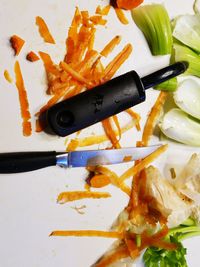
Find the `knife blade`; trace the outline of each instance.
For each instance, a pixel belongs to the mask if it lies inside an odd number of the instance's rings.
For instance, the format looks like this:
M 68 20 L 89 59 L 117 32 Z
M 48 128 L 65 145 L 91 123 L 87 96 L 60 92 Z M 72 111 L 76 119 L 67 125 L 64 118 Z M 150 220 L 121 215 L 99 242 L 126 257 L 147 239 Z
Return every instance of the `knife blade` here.
M 118 149 L 104 150 L 90 150 L 67 152 L 57 152 L 53 151 L 45 152 L 24 152 L 4 153 L 0 153 L 0 173 L 8 174 L 9 173 L 16 173 L 27 172 L 47 167 L 56 165 L 67 168 L 74 167 L 83 167 L 101 165 L 117 164 L 129 161 L 133 161 L 144 158 L 152 153 L 162 145 L 158 145 L 146 147 L 134 147 Z

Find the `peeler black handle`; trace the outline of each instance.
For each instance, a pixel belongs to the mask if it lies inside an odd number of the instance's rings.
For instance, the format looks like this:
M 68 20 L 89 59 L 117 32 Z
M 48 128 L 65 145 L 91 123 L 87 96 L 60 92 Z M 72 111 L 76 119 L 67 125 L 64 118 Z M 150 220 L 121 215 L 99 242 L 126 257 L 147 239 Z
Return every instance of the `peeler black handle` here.
M 1 153 L 0 156 L 0 173 L 8 174 L 9 173 L 18 173 L 31 171 L 47 167 L 56 165 L 56 153 L 55 151 L 52 151 L 48 152 L 26 152 L 6 153 Z
M 141 79 L 135 71 L 132 71 L 113 79 L 106 83 L 92 89 L 79 94 L 67 100 L 61 102 L 50 108 L 47 112 L 47 122 L 53 132 L 60 136 L 65 136 L 87 127 L 94 124 L 144 101 L 145 99 L 145 90 L 153 86 L 178 75 L 184 72 L 188 66 L 188 62 L 178 62 L 151 74 Z
M 145 91 L 143 85 L 139 76 L 134 70 L 123 75 L 113 79 L 106 83 L 77 95 L 69 99 L 59 103 L 52 107 L 47 111 L 47 119 L 48 123 L 51 128 L 57 135 L 61 136 L 65 136 L 91 125 L 103 120 L 104 119 L 118 113 L 135 105 L 144 101 L 145 99 Z

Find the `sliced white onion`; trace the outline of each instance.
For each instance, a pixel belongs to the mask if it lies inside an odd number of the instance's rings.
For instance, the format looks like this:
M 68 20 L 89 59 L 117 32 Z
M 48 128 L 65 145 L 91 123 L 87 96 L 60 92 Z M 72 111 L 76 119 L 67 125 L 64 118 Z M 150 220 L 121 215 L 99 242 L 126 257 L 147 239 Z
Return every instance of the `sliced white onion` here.
M 184 111 L 194 117 L 198 119 L 200 119 L 200 84 L 194 80 L 192 79 L 186 79 L 179 85 L 176 92 L 174 92 L 174 100 L 177 106 L 181 108 Z
M 164 115 L 163 119 L 159 126 L 160 126 L 161 131 L 168 137 L 182 143 L 194 146 L 200 146 L 200 123 L 194 120 L 187 114 L 183 111 L 177 108 L 173 108 L 175 109 L 172 109 Z

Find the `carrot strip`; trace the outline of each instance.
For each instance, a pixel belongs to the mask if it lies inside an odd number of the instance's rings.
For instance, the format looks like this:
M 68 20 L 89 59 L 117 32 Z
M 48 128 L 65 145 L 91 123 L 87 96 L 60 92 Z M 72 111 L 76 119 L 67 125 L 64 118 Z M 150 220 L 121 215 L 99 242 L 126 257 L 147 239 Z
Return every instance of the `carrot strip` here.
M 90 21 L 94 23 L 96 25 L 105 25 L 107 22 L 107 20 L 103 19 L 102 16 L 96 15 L 95 16 L 91 16 L 90 19 Z
M 66 230 L 60 231 L 62 230 L 56 230 L 58 231 L 54 231 L 49 235 L 52 236 L 67 236 L 84 237 L 97 237 L 114 238 L 121 238 L 123 237 L 123 233 L 116 232 L 112 232 L 96 230 Z
M 39 57 L 32 51 L 31 51 L 27 54 L 26 59 L 29 61 L 34 62 L 39 60 Z
M 119 140 L 120 140 L 122 135 L 121 130 L 121 129 L 117 115 L 113 115 L 115 116 L 112 116 L 112 118 L 117 128 L 119 135 Z
M 69 64 L 71 62 L 74 52 L 74 50 L 77 44 L 78 36 L 78 29 L 81 23 L 82 19 L 80 12 L 77 6 L 75 12 L 71 25 L 68 31 L 68 36 L 66 40 L 66 49 L 67 53 L 66 53 L 64 61 Z
M 115 10 L 115 12 L 117 16 L 121 23 L 125 25 L 129 23 L 129 22 L 124 13 L 122 10 L 123 9 L 118 8 L 114 8 Z
M 66 63 L 65 62 L 61 62 L 60 65 L 61 68 L 72 76 L 72 78 L 76 79 L 75 80 L 88 86 L 91 86 L 91 83 L 88 81 L 81 75 L 73 69 Z
M 111 253 L 101 258 L 95 265 L 95 267 L 105 267 L 110 265 L 122 259 L 126 258 L 130 256 L 130 254 L 127 248 L 123 245 L 119 246 L 121 247 L 116 248 L 116 250 L 115 250 Z
M 130 55 L 132 51 L 132 47 L 131 44 L 127 44 L 119 54 L 109 63 L 105 69 L 104 76 L 102 79 L 102 82 L 105 82 L 111 79 L 115 73 L 119 68 L 126 60 Z
M 45 53 L 46 52 L 39 51 L 39 54 L 44 64 L 45 69 L 47 73 L 50 72 L 56 75 L 60 74 L 59 73 L 58 69 L 55 66 L 49 54 Z
M 102 8 L 99 6 L 96 8 L 96 12 L 95 13 L 99 15 L 108 15 L 109 11 L 110 11 L 111 5 L 108 5 Z
M 6 69 L 4 72 L 4 76 L 6 80 L 10 83 L 12 83 L 12 79 L 8 71 Z
M 55 44 L 55 41 L 50 32 L 47 25 L 43 19 L 42 17 L 38 16 L 36 18 L 36 25 L 38 26 L 40 35 L 44 40 L 44 41 L 48 43 Z
M 25 42 L 23 39 L 16 35 L 13 35 L 10 39 L 10 43 L 13 49 L 14 49 L 15 55 L 15 56 L 19 55 L 20 52 Z
M 125 183 L 121 182 L 117 174 L 114 172 L 105 167 L 101 166 L 96 166 L 98 167 L 95 167 L 93 171 L 95 171 L 95 173 L 97 173 L 105 175 L 109 177 L 111 184 L 112 184 L 117 187 L 122 191 L 126 193 L 129 197 L 131 193 L 130 187 L 128 187 Z M 92 168 L 88 168 L 88 170 L 92 170 Z
M 83 138 L 78 138 L 80 139 L 76 138 L 75 140 L 77 141 L 78 145 L 78 147 L 83 147 L 90 146 L 95 144 L 99 144 L 104 142 L 108 140 L 109 140 L 107 136 L 108 135 L 99 135 L 97 136 L 90 136 Z M 128 131 L 129 130 L 134 127 L 135 123 L 136 122 L 132 121 L 131 122 L 126 125 L 127 126 L 122 127 L 121 132 L 124 133 Z M 116 136 L 119 135 L 118 131 L 114 131 Z
M 72 139 L 68 145 L 66 151 L 70 152 L 71 151 L 75 151 L 79 145 L 79 141 L 76 139 Z
M 111 5 L 106 5 L 108 6 L 103 7 L 101 11 L 101 15 L 108 15 L 109 11 L 110 11 Z
M 88 51 L 89 51 L 93 50 L 95 38 L 96 29 L 94 27 L 91 32 L 91 36 L 88 43 Z
M 101 174 L 97 174 L 95 175 L 91 178 L 89 182 L 91 187 L 97 188 L 101 188 L 109 184 L 110 184 L 110 178 L 106 175 Z
M 139 132 L 141 130 L 140 123 L 141 118 L 139 114 L 135 112 L 130 108 L 125 111 L 136 121 L 136 128 Z
M 167 144 L 160 147 L 155 151 L 151 154 L 142 160 L 141 162 L 134 166 L 130 168 L 119 177 L 121 183 L 122 182 L 123 182 L 130 177 L 135 175 L 143 169 L 153 161 L 162 153 L 167 150 L 168 145 Z
M 112 196 L 109 193 L 105 192 L 97 192 L 79 191 L 70 191 L 68 192 L 63 192 L 60 194 L 59 195 L 57 201 L 58 203 L 63 204 L 67 202 L 88 198 L 98 199 L 99 198 L 107 198 Z
M 147 120 L 144 127 L 142 138 L 142 140 L 144 144 L 144 146 L 147 146 L 150 138 L 152 136 L 155 125 L 158 117 L 159 117 L 160 113 L 161 110 L 164 104 L 168 94 L 165 92 L 160 92 L 160 93 L 153 107 L 152 108 Z
M 104 130 L 106 134 L 110 140 L 114 148 L 119 148 L 121 147 L 118 140 L 117 139 L 114 131 L 111 124 L 110 119 L 112 118 L 109 118 L 104 120 L 103 119 L 102 124 L 104 128 Z
M 29 106 L 26 89 L 25 88 L 23 79 L 21 71 L 19 62 L 17 61 L 16 60 L 14 68 L 16 80 L 16 86 L 18 90 L 20 104 L 21 112 L 21 116 L 23 121 L 22 125 L 23 129 L 23 135 L 26 136 L 30 136 L 31 134 L 32 129 L 31 126 L 31 122 L 29 121 L 31 117 L 29 110 Z
M 114 37 L 104 48 L 101 52 L 100 54 L 105 57 L 107 57 L 114 49 L 120 42 L 121 40 L 121 36 L 118 35 Z

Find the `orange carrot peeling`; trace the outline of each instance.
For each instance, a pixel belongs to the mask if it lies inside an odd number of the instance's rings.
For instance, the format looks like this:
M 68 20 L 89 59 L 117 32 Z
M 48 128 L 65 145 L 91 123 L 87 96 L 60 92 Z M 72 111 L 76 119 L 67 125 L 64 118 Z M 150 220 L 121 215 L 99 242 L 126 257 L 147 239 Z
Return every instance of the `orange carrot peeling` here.
M 159 116 L 164 103 L 167 97 L 167 93 L 165 92 L 160 92 L 160 93 L 153 107 L 152 108 L 147 120 L 144 127 L 142 139 L 144 146 L 147 146 L 150 138 L 152 136 L 153 132 L 157 119 Z
M 101 54 L 102 56 L 107 57 L 120 42 L 121 40 L 121 36 L 118 35 L 114 37 L 104 48 L 101 52 Z
M 10 39 L 10 43 L 12 47 L 14 50 L 16 56 L 19 55 L 20 52 L 25 42 L 23 39 L 16 35 L 13 35 Z
M 58 203 L 63 204 L 67 202 L 88 198 L 98 199 L 101 198 L 107 198 L 112 196 L 109 193 L 105 192 L 99 192 L 81 191 L 70 191 L 68 192 L 63 192 L 58 196 L 57 201 Z
M 54 231 L 49 235 L 52 236 L 67 236 L 84 237 L 97 237 L 114 238 L 121 238 L 123 237 L 123 233 L 116 232 L 112 232 L 96 230 L 68 230 L 64 231 L 56 230 L 58 231 Z
M 115 10 L 115 12 L 117 16 L 121 23 L 125 25 L 129 23 L 129 22 L 124 13 L 122 9 L 118 8 L 114 8 Z
M 26 136 L 30 136 L 31 134 L 32 129 L 31 126 L 31 122 L 29 121 L 31 117 L 29 110 L 29 105 L 26 91 L 21 71 L 19 62 L 17 61 L 16 60 L 14 68 L 16 80 L 16 86 L 18 90 L 20 104 L 21 110 L 21 116 L 23 121 L 22 125 L 23 129 L 23 135 Z
M 4 76 L 6 80 L 10 83 L 12 83 L 12 79 L 8 71 L 6 69 L 4 72 Z
M 32 51 L 31 51 L 27 54 L 26 59 L 29 60 L 27 61 L 34 62 L 39 60 L 39 57 Z
M 36 18 L 36 25 L 38 26 L 39 30 L 39 32 L 41 36 L 44 40 L 44 41 L 48 43 L 55 44 L 55 41 L 50 32 L 47 25 L 43 19 L 42 17 L 38 16 Z

